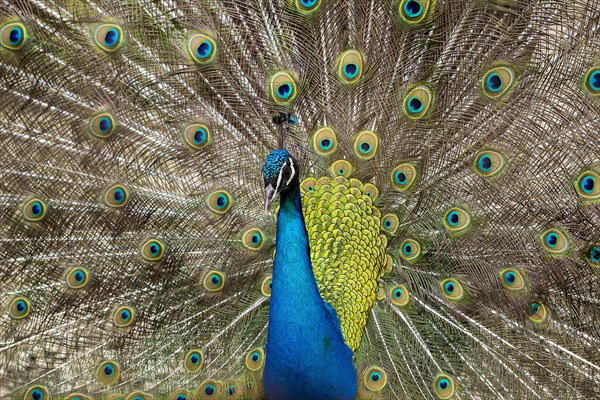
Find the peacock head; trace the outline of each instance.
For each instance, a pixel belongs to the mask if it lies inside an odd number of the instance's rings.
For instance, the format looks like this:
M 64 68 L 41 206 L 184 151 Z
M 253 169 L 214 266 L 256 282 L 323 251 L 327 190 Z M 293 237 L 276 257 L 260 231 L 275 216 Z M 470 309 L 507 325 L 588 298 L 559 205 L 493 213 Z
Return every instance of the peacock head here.
M 265 208 L 267 211 L 277 196 L 299 182 L 299 167 L 296 161 L 290 154 L 287 149 L 278 149 L 271 152 L 266 158 L 263 168 L 263 176 L 265 187 Z

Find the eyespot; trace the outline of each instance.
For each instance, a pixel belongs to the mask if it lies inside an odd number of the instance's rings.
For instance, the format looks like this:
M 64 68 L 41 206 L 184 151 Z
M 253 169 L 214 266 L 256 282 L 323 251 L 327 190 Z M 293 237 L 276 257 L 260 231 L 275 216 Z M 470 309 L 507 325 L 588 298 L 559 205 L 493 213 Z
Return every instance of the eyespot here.
M 499 175 L 503 169 L 505 165 L 505 161 L 504 157 L 499 153 L 495 151 L 490 150 L 486 150 L 477 154 L 475 158 L 474 165 L 474 171 L 480 176 L 486 178 L 490 178 Z
M 153 399 L 152 396 L 151 396 L 146 393 L 139 391 L 134 391 L 127 396 L 126 400 L 151 400 Z
M 580 197 L 583 201 L 591 201 L 600 200 L 600 176 L 596 173 L 592 171 L 585 171 L 579 175 L 575 184 L 577 192 Z
M 15 51 L 20 49 L 26 42 L 28 38 L 27 30 L 25 26 L 20 22 L 9 22 L 0 27 L 0 43 L 4 48 Z
M 408 191 L 412 186 L 415 181 L 417 176 L 417 172 L 415 166 L 409 163 L 405 163 L 397 166 L 393 169 L 391 175 L 392 187 L 396 190 L 402 192 Z
M 444 217 L 443 221 L 444 225 L 449 231 L 454 232 L 462 231 L 469 227 L 471 223 L 471 217 L 469 213 L 465 210 L 457 207 L 453 207 L 447 211 Z
M 236 394 L 237 390 L 237 386 L 234 384 L 230 384 L 232 385 L 228 385 L 225 390 L 225 394 L 228 396 L 232 396 Z
M 379 391 L 385 387 L 387 382 L 387 376 L 385 372 L 382 368 L 373 366 L 366 371 L 364 375 L 364 383 L 366 388 L 371 391 Z
M 187 40 L 187 47 L 188 53 L 194 62 L 201 65 L 207 64 L 211 62 L 215 59 L 217 47 L 215 40 L 209 35 L 202 33 L 197 33 L 190 36 Z
M 16 319 L 21 319 L 25 318 L 29 315 L 30 311 L 30 301 L 25 297 L 15 297 L 11 302 L 9 308 L 9 313 L 11 318 Z
M 103 197 L 103 200 L 106 205 L 110 207 L 118 208 L 122 207 L 126 205 L 129 199 L 129 193 L 127 189 L 122 185 L 118 184 L 114 184 L 105 189 Z
M 434 381 L 434 391 L 436 395 L 439 399 L 449 399 L 453 397 L 455 393 L 455 385 L 453 379 L 449 376 L 445 374 L 440 373 L 436 377 Z
M 225 214 L 231 208 L 232 204 L 232 198 L 229 193 L 223 190 L 219 190 L 210 194 L 207 199 L 207 204 L 210 210 L 215 213 L 221 215 Z
M 204 148 L 208 146 L 211 142 L 211 136 L 210 129 L 204 124 L 198 123 L 194 123 L 187 126 L 183 131 L 183 137 L 184 143 L 190 147 L 195 150 L 199 150 Z
M 123 33 L 121 27 L 115 24 L 107 23 L 108 24 L 103 24 L 97 27 L 94 34 L 94 41 L 97 46 L 102 50 L 106 52 L 113 52 L 120 48 L 123 43 Z
M 378 136 L 374 133 L 370 131 L 364 131 L 360 132 L 356 138 L 354 145 L 354 149 L 357 157 L 364 160 L 372 158 L 376 154 L 378 147 L 379 141 Z
M 423 20 L 426 15 L 429 8 L 429 0 L 402 0 L 399 6 L 399 10 L 401 18 L 406 22 L 412 24 L 417 23 Z
M 91 118 L 88 126 L 89 132 L 93 137 L 100 139 L 106 139 L 110 137 L 113 133 L 115 129 L 115 122 L 114 118 L 111 114 L 107 113 L 103 113 L 95 115 Z
M 66 282 L 69 288 L 74 289 L 80 289 L 87 285 L 89 281 L 89 274 L 88 270 L 80 266 L 76 266 L 68 270 L 66 274 Z
M 535 323 L 540 323 L 544 322 L 547 318 L 547 311 L 544 305 L 540 302 L 532 302 L 529 306 L 527 313 L 530 320 Z
M 304 13 L 311 13 L 317 10 L 321 3 L 321 0 L 296 0 L 295 3 L 298 10 Z
M 280 71 L 271 76 L 269 80 L 269 89 L 270 97 L 276 102 L 282 104 L 286 104 L 292 101 L 295 97 L 297 93 L 297 89 L 296 84 L 290 73 L 284 71 Z
M 594 67 L 587 72 L 585 79 L 585 86 L 588 91 L 594 96 L 600 95 L 600 67 Z
M 160 241 L 156 239 L 149 239 L 142 244 L 140 251 L 141 256 L 148 261 L 159 261 L 163 259 L 165 249 L 164 244 Z
M 269 297 L 271 296 L 272 286 L 272 276 L 268 275 L 262 280 L 261 285 L 261 292 L 264 296 Z
M 410 299 L 409 292 L 405 286 L 401 285 L 397 285 L 392 287 L 389 291 L 389 297 L 392 303 L 399 306 L 405 306 L 409 303 Z
M 412 262 L 417 260 L 421 254 L 421 246 L 419 242 L 413 239 L 405 239 L 401 244 L 399 252 L 402 258 L 407 261 Z
M 113 317 L 113 323 L 118 327 L 126 327 L 130 325 L 134 322 L 135 312 L 132 307 L 122 306 L 117 308 L 114 312 Z
M 387 233 L 391 235 L 395 235 L 397 230 L 399 226 L 399 221 L 398 217 L 394 214 L 387 214 L 382 217 L 382 229 Z
M 337 145 L 337 140 L 335 132 L 330 128 L 325 127 L 317 130 L 313 136 L 313 145 L 317 153 L 324 156 L 331 154 L 336 151 Z
M 515 83 L 515 73 L 510 67 L 496 67 L 487 72 L 482 79 L 482 87 L 485 95 L 490 98 L 497 99 L 506 93 Z
M 38 385 L 29 388 L 26 393 L 24 397 L 24 400 L 49 400 L 51 397 L 46 387 Z
M 37 197 L 34 197 L 29 199 L 23 204 L 22 209 L 22 214 L 25 221 L 30 222 L 38 222 L 42 220 L 45 216 L 47 211 L 47 207 L 44 201 Z
M 221 388 L 221 384 L 218 382 L 211 380 L 205 380 L 207 381 L 203 381 L 200 385 L 199 392 L 200 398 L 203 398 L 208 397 L 217 396 L 217 393 L 220 392 Z
M 405 97 L 403 103 L 403 111 L 406 117 L 410 119 L 420 119 L 426 117 L 433 104 L 433 92 L 427 86 L 421 85 L 412 89 Z
M 251 250 L 260 250 L 263 244 L 264 240 L 264 235 L 261 230 L 257 228 L 247 230 L 242 237 L 242 241 L 245 247 Z
M 262 348 L 256 348 L 248 352 L 245 360 L 245 364 L 247 368 L 251 371 L 256 371 L 263 367 L 264 363 L 264 352 Z
M 593 267 L 600 267 L 600 244 L 594 244 L 587 249 L 586 254 L 586 258 L 589 264 Z
M 331 167 L 331 171 L 334 176 L 342 176 L 346 178 L 350 177 L 353 171 L 353 167 L 351 163 L 345 160 L 339 160 L 332 163 Z
M 116 383 L 119 379 L 121 371 L 120 365 L 116 361 L 108 360 L 101 363 L 98 367 L 96 372 L 96 376 L 99 382 L 103 384 L 110 385 Z
M 380 286 L 379 286 L 376 295 L 377 293 L 377 300 L 380 301 L 386 298 L 386 292 L 384 288 Z
M 451 278 L 447 278 L 440 283 L 443 295 L 447 298 L 453 300 L 459 300 L 463 298 L 464 294 L 463 288 L 461 284 L 455 279 Z
M 519 271 L 513 268 L 508 268 L 501 271 L 500 275 L 502 282 L 503 286 L 507 289 L 513 291 L 519 291 L 525 287 L 525 280 L 523 274 Z
M 78 393 L 75 393 L 71 394 L 66 397 L 65 396 L 65 400 L 92 400 L 91 397 Z
M 222 272 L 215 270 L 210 270 L 205 276 L 203 280 L 203 286 L 207 291 L 214 292 L 221 290 L 224 286 L 225 280 L 225 276 Z
M 193 349 L 186 354 L 184 363 L 185 369 L 189 372 L 196 372 L 202 367 L 204 359 L 202 351 L 197 349 Z
M 336 61 L 336 66 L 338 75 L 344 84 L 354 84 L 359 80 L 363 73 L 363 57 L 361 53 L 356 50 L 347 50 L 339 55 Z
M 561 254 L 567 252 L 569 249 L 569 240 L 566 235 L 566 234 L 557 229 L 553 228 L 544 232 L 540 237 L 544 248 L 551 253 L 556 254 Z
M 309 177 L 302 181 L 300 185 L 301 191 L 303 194 L 307 192 L 311 192 L 315 190 L 316 184 L 317 182 L 315 178 Z
M 173 392 L 169 395 L 169 400 L 192 400 L 193 396 L 191 392 L 187 390 L 180 389 Z

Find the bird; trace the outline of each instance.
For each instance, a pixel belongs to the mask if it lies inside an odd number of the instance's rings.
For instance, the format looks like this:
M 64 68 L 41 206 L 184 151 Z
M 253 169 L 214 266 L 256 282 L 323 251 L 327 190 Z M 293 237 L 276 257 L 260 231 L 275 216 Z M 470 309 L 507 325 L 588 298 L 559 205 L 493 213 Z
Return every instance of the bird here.
M 600 158 L 598 134 L 600 115 L 600 1 L 590 0 L 12 0 L 0 4 L 0 397 L 28 400 L 375 399 L 600 399 Z

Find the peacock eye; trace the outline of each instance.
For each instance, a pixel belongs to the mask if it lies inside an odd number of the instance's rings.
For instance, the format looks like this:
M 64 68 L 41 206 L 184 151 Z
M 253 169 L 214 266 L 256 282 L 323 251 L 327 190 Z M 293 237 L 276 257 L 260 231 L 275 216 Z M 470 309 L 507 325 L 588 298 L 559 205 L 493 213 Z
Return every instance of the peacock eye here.
M 586 255 L 589 264 L 594 267 L 599 267 L 600 265 L 600 245 L 593 245 L 588 248 Z
M 186 354 L 184 365 L 188 372 L 195 372 L 199 370 L 202 366 L 203 362 L 203 353 L 199 350 L 195 349 L 190 351 Z
M 463 231 L 470 226 L 471 221 L 471 217 L 469 213 L 464 209 L 457 207 L 453 207 L 447 211 L 444 217 L 443 221 L 446 228 L 447 229 L 452 232 L 456 232 Z
M 427 11 L 429 7 L 430 0 L 401 0 L 399 7 L 400 15 L 405 22 L 412 24 L 422 21 L 425 16 Z
M 543 247 L 550 253 L 555 255 L 559 255 L 567 252 L 570 248 L 569 243 L 569 239 L 565 233 L 558 229 L 553 228 L 546 231 L 541 235 L 541 239 Z
M 434 381 L 434 391 L 436 395 L 439 399 L 449 399 L 453 397 L 455 393 L 455 385 L 453 380 L 450 376 L 443 374 L 438 374 Z
M 209 64 L 215 59 L 217 47 L 216 43 L 213 37 L 205 33 L 197 33 L 190 36 L 187 40 L 187 51 L 193 61 L 200 65 Z
M 98 26 L 94 34 L 94 41 L 98 48 L 106 52 L 113 52 L 117 50 L 122 45 L 123 41 L 123 33 L 121 27 L 115 24 L 106 23 Z
M 354 149 L 356 154 L 358 158 L 365 160 L 374 157 L 376 153 L 378 148 L 379 140 L 378 136 L 374 132 L 368 131 L 363 131 L 358 134 L 355 141 L 354 145 Z
M 88 126 L 88 130 L 91 135 L 96 138 L 101 139 L 106 139 L 110 137 L 114 132 L 115 128 L 115 122 L 114 118 L 111 114 L 107 113 L 102 113 L 96 115 L 91 118 Z
M 416 180 L 417 174 L 416 168 L 411 164 L 405 163 L 397 166 L 392 170 L 391 175 L 392 187 L 396 190 L 402 192 L 408 191 Z
M 211 135 L 210 130 L 207 125 L 199 123 L 194 123 L 187 126 L 183 131 L 183 140 L 186 145 L 195 150 L 199 150 L 204 148 L 211 143 Z
M 163 259 L 164 253 L 164 247 L 163 243 L 156 239 L 150 239 L 143 243 L 141 248 L 140 253 L 143 258 L 148 261 L 159 261 Z
M 394 214 L 387 214 L 382 217 L 382 227 L 385 232 L 391 235 L 395 235 L 399 226 L 399 221 L 398 217 Z
M 25 318 L 29 315 L 30 311 L 30 302 L 28 298 L 22 297 L 18 297 L 13 299 L 9 307 L 9 315 L 14 319 L 21 319 Z
M 96 374 L 97 379 L 100 383 L 109 385 L 117 382 L 120 376 L 120 368 L 119 364 L 113 361 L 103 361 L 98 367 Z
M 488 150 L 479 153 L 475 158 L 474 171 L 480 176 L 486 178 L 490 178 L 495 176 L 499 174 L 503 169 L 505 165 L 505 159 L 503 155 L 495 151 Z
M 84 287 L 88 283 L 89 277 L 89 272 L 85 268 L 79 267 L 74 267 L 67 272 L 66 277 L 66 281 L 68 286 L 73 289 L 79 289 Z
M 342 176 L 346 178 L 348 178 L 352 175 L 353 169 L 353 167 L 351 163 L 346 160 L 338 160 L 333 163 L 332 164 L 330 169 L 333 175 L 336 176 Z
M 407 239 L 402 242 L 400 249 L 400 255 L 405 261 L 412 262 L 416 261 L 421 254 L 421 247 L 418 241 L 411 239 Z
M 126 327 L 132 324 L 134 320 L 135 311 L 132 307 L 125 306 L 121 306 L 115 310 L 113 319 L 113 323 L 118 327 Z
M 270 95 L 273 100 L 277 103 L 286 104 L 290 102 L 295 98 L 297 89 L 296 88 L 296 84 L 290 73 L 286 71 L 280 71 L 271 76 L 269 80 Z
M 321 0 L 296 0 L 295 4 L 299 11 L 306 13 L 310 13 L 316 10 L 319 6 L 321 2 Z
M 25 43 L 27 39 L 27 31 L 25 27 L 22 23 L 18 22 L 11 22 L 0 26 L 0 44 L 6 49 L 15 51 L 20 49 Z
M 514 85 L 516 79 L 514 71 L 510 67 L 497 67 L 492 69 L 485 74 L 482 80 L 482 84 L 484 93 L 487 97 L 494 99 L 500 98 L 503 95 Z
M 412 89 L 405 97 L 403 103 L 403 110 L 405 115 L 410 119 L 420 119 L 426 117 L 433 103 L 433 92 L 428 87 L 421 85 Z
M 592 95 L 596 96 L 600 95 L 600 67 L 594 67 L 587 72 L 585 82 L 585 87 Z
M 224 273 L 214 270 L 210 270 L 205 276 L 203 280 L 203 286 L 207 291 L 211 292 L 215 292 L 219 291 L 224 288 L 225 277 Z
M 538 302 L 532 302 L 529 306 L 527 313 L 530 320 L 535 323 L 541 323 L 546 321 L 548 314 L 546 308 L 542 303 Z
M 251 250 L 260 250 L 262 247 L 264 239 L 264 235 L 262 231 L 257 228 L 252 228 L 243 233 L 242 237 L 242 241 L 245 247 Z
M 509 290 L 514 291 L 519 291 L 525 287 L 525 279 L 522 273 L 517 270 L 513 268 L 509 268 L 504 270 L 500 273 L 504 287 Z
M 451 300 L 459 300 L 463 298 L 464 293 L 462 285 L 455 279 L 451 278 L 447 278 L 441 282 L 442 292 L 445 297 Z
M 271 275 L 267 275 L 261 282 L 261 292 L 264 296 L 269 297 L 271 296 L 272 288 L 272 279 Z
M 47 389 L 43 386 L 36 385 L 28 389 L 24 397 L 24 400 L 45 400 L 50 399 L 50 395 Z
M 583 202 L 592 202 L 600 200 L 600 186 L 598 183 L 600 180 L 600 175 L 593 171 L 585 171 L 579 175 L 575 183 L 576 189 L 579 196 Z
M 247 355 L 245 361 L 246 367 L 251 371 L 256 371 L 260 369 L 264 364 L 264 352 L 262 348 L 257 348 L 250 351 Z
M 366 387 L 369 391 L 380 391 L 386 385 L 387 381 L 387 376 L 383 369 L 376 367 L 371 367 L 365 372 L 364 379 L 364 383 Z
M 409 293 L 406 287 L 402 285 L 396 285 L 390 289 L 391 298 L 391 302 L 396 305 L 401 306 L 406 306 L 410 300 Z
M 39 222 L 45 217 L 47 209 L 45 202 L 39 198 L 35 197 L 26 201 L 22 207 L 24 220 L 28 222 Z
M 209 384 L 204 387 L 204 394 L 210 396 L 214 395 L 216 391 L 216 389 L 214 385 Z
M 129 192 L 124 186 L 119 184 L 114 184 L 105 189 L 103 199 L 104 203 L 109 207 L 118 208 L 122 207 L 126 205 L 129 199 Z
M 232 206 L 232 199 L 228 192 L 223 190 L 219 190 L 210 194 L 207 199 L 207 203 L 210 210 L 219 215 L 225 214 Z
M 338 74 L 344 84 L 355 84 L 360 78 L 362 76 L 364 59 L 362 54 L 356 50 L 347 50 L 338 56 L 336 63 Z

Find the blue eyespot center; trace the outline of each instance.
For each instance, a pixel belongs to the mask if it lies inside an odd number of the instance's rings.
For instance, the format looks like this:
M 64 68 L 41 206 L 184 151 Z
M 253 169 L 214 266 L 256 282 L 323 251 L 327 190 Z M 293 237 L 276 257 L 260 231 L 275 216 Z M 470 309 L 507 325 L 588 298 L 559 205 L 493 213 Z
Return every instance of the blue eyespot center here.
M 218 195 L 216 202 L 218 208 L 221 209 L 225 208 L 226 207 L 228 202 L 227 197 L 223 194 L 219 194 L 221 195 Z
M 105 134 L 109 132 L 112 126 L 112 123 L 109 117 L 103 117 L 100 119 L 99 126 L 101 133 Z
M 411 255 L 413 250 L 412 247 L 413 246 L 409 243 L 406 243 L 403 247 L 403 251 L 405 255 Z
M 416 97 L 412 96 L 414 97 L 409 98 L 408 103 L 408 109 L 409 113 L 414 114 L 421 112 L 423 110 L 424 106 L 422 101 Z
M 19 314 L 23 314 L 25 313 L 27 309 L 27 305 L 25 301 L 21 300 L 18 300 L 16 304 L 16 309 Z
M 32 398 L 35 400 L 42 400 L 43 398 L 43 393 L 38 389 L 34 389 L 31 394 Z
M 119 39 L 119 35 L 120 35 L 118 30 L 114 28 L 109 28 L 105 34 L 104 41 L 104 45 L 108 47 L 113 47 L 118 43 Z
M 76 270 L 74 274 L 74 276 L 75 280 L 79 283 L 81 283 L 84 281 L 85 277 L 85 276 L 84 272 L 80 270 Z
M 32 213 L 34 217 L 38 217 L 42 214 L 43 208 L 42 204 L 40 202 L 36 201 L 32 203 L 31 208 Z
M 556 246 L 558 242 L 558 236 L 557 234 L 552 232 L 547 235 L 545 241 L 548 246 L 548 247 L 552 248 L 556 247 Z
M 596 70 L 590 74 L 589 81 L 589 86 L 595 91 L 600 91 L 600 70 Z
M 160 246 L 158 243 L 154 242 L 150 245 L 150 251 L 153 257 L 159 255 L 160 251 Z
M 176 399 L 179 400 L 187 400 L 187 396 L 181 394 L 179 395 L 178 395 Z
M 10 32 L 9 35 L 9 41 L 10 45 L 15 46 L 20 44 L 22 40 L 23 36 L 23 30 L 19 27 L 13 27 Z
M 291 95 L 293 90 L 292 85 L 288 83 L 284 83 L 284 84 L 279 85 L 277 89 L 277 93 L 280 98 L 285 99 L 289 98 Z
M 192 354 L 190 357 L 190 361 L 195 365 L 199 363 L 200 361 L 200 357 L 196 354 Z
M 317 0 L 300 0 L 300 3 L 302 6 L 307 8 L 312 7 L 317 3 Z
M 387 228 L 391 227 L 391 221 L 388 219 L 386 219 L 384 223 L 384 224 Z
M 122 310 L 120 314 L 121 319 L 126 322 L 130 319 L 131 315 L 129 311 L 125 310 Z
M 589 253 L 590 255 L 590 259 L 595 263 L 596 263 L 600 262 L 600 247 L 595 246 L 591 248 Z
M 458 225 L 459 219 L 459 215 L 457 211 L 452 211 L 448 216 L 447 220 L 450 225 L 454 226 Z
M 344 175 L 345 172 L 344 169 L 339 169 L 338 172 L 339 175 Z
M 418 1 L 414 0 L 410 0 L 405 2 L 404 7 L 404 11 L 406 15 L 410 18 L 415 18 L 421 15 L 423 11 L 423 9 L 421 5 Z
M 325 150 L 329 150 L 332 147 L 333 143 L 330 139 L 326 138 L 320 141 L 320 145 L 321 149 Z
M 581 188 L 584 193 L 589 194 L 593 192 L 595 185 L 595 178 L 591 175 L 586 175 L 581 179 L 581 183 L 580 184 Z
M 355 78 L 359 71 L 358 65 L 353 63 L 349 63 L 344 65 L 344 75 L 348 78 Z
M 440 379 L 438 383 L 438 387 L 440 390 L 444 390 L 450 385 L 448 380 L 446 379 Z
M 395 179 L 396 183 L 402 185 L 406 184 L 407 180 L 406 174 L 404 172 L 400 171 L 398 171 L 395 175 Z
M 209 40 L 205 40 L 197 47 L 196 52 L 196 53 L 198 57 L 203 59 L 208 57 L 211 55 L 213 46 L 212 45 Z
M 497 92 L 501 90 L 503 85 L 502 84 L 502 80 L 498 74 L 494 72 L 494 73 L 489 74 L 488 78 L 487 79 L 487 89 L 493 92 Z
M 378 372 L 372 372 L 370 375 L 369 379 L 374 382 L 378 382 L 382 377 L 380 373 Z
M 537 303 L 531 303 L 528 311 L 529 315 L 533 315 L 537 313 L 540 310 L 541 306 Z
M 106 365 L 103 370 L 105 375 L 110 376 L 112 376 L 114 373 L 114 368 L 110 365 Z
M 401 297 L 402 295 L 402 290 L 400 288 L 396 288 L 398 289 L 395 289 L 393 293 L 394 297 L 395 298 L 397 299 Z
M 235 394 L 237 390 L 235 386 L 229 386 L 228 388 L 227 386 L 226 393 L 231 396 Z
M 258 352 L 254 352 L 251 354 L 251 358 L 253 362 L 258 362 L 260 359 L 260 354 Z
M 444 286 L 446 293 L 450 294 L 454 292 L 455 286 L 453 282 L 447 282 Z
M 214 274 L 211 277 L 211 281 L 215 286 L 219 286 L 221 282 L 221 278 L 218 275 Z
M 209 385 L 211 384 L 207 385 L 206 385 L 204 389 L 204 393 L 209 396 L 212 396 L 216 391 L 216 389 L 214 385 Z
M 492 161 L 489 155 L 485 154 L 479 158 L 478 165 L 480 170 L 487 173 L 491 170 L 492 165 Z
M 269 288 L 272 289 L 272 280 L 273 279 L 269 280 Z
M 114 201 L 117 203 L 121 203 L 125 198 L 125 193 L 123 189 L 119 188 L 118 188 L 114 190 L 113 195 Z
M 194 144 L 199 145 L 203 144 L 205 142 L 206 138 L 206 131 L 202 128 L 198 128 L 195 133 L 194 136 Z
M 516 275 L 514 272 L 510 271 L 505 274 L 505 280 L 508 284 L 513 285 L 516 279 Z
M 369 153 L 371 150 L 371 146 L 370 144 L 366 142 L 362 142 L 359 147 L 362 154 L 363 153 Z

